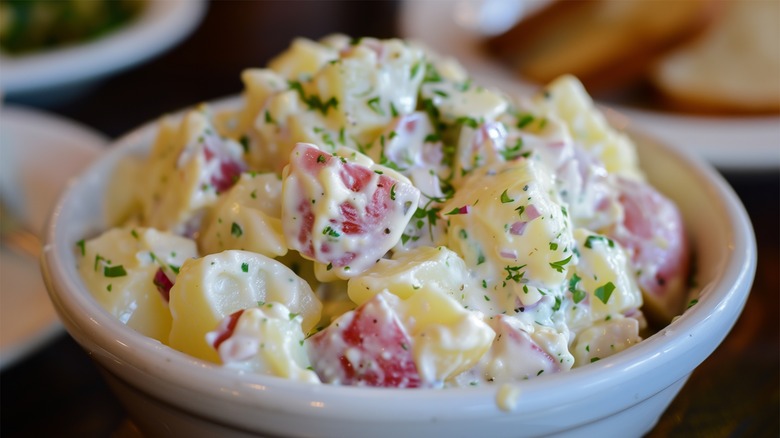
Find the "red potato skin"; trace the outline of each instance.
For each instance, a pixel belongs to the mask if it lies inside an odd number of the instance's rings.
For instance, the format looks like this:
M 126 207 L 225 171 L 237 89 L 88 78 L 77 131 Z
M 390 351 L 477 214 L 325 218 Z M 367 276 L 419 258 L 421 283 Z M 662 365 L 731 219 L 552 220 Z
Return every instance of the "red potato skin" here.
M 411 388 L 424 386 L 411 351 L 412 341 L 395 312 L 389 305 L 386 299 L 380 294 L 343 316 L 324 330 L 314 335 L 307 341 L 313 368 L 323 382 L 350 385 L 378 387 Z
M 214 187 L 217 193 L 222 193 L 230 189 L 238 180 L 241 174 L 247 167 L 245 163 L 233 159 L 227 154 L 222 151 L 219 147 L 209 146 L 205 146 L 203 151 L 206 161 L 219 160 L 219 166 L 218 171 L 210 175 L 210 182 Z
M 410 184 L 382 174 L 377 176 L 373 170 L 361 165 L 344 161 L 340 158 L 323 151 L 311 145 L 299 144 L 292 153 L 290 164 L 290 174 L 298 172 L 313 176 L 330 169 L 336 169 L 341 183 L 350 191 L 359 194 L 374 190 L 364 209 L 360 210 L 347 200 L 338 205 L 338 214 L 328 218 L 329 227 L 335 232 L 346 236 L 367 235 L 372 237 L 373 245 L 360 248 L 360 251 L 348 251 L 341 253 L 328 241 L 315 245 L 314 233 L 315 213 L 310 199 L 301 194 L 293 215 L 283 210 L 283 220 L 286 226 L 290 225 L 285 216 L 301 217 L 298 227 L 292 235 L 296 237 L 290 241 L 291 248 L 299 251 L 306 257 L 321 263 L 339 267 L 349 266 L 360 254 L 371 254 L 373 260 L 381 258 L 395 243 L 387 240 L 390 231 L 387 219 L 393 213 L 405 208 L 402 194 L 417 190 Z
M 492 347 L 495 353 L 503 355 L 507 361 L 506 367 L 514 370 L 514 379 L 518 380 L 532 378 L 544 374 L 546 375 L 563 371 L 560 361 L 558 361 L 531 338 L 530 334 L 515 326 L 508 321 L 508 317 L 504 315 L 498 315 L 495 321 L 496 339 Z M 526 362 L 538 364 L 539 369 L 530 369 L 526 366 L 519 365 Z
M 212 345 L 215 350 L 218 350 L 221 344 L 232 336 L 235 331 L 238 321 L 244 312 L 244 308 L 233 313 L 226 317 L 228 323 L 224 324 L 224 321 L 217 330 L 217 336 L 213 339 Z
M 662 306 L 657 310 L 673 316 L 681 311 L 689 269 L 689 249 L 682 217 L 676 205 L 651 186 L 645 183 L 621 178 L 618 179 L 619 201 L 625 212 L 622 224 L 622 230 L 617 226 L 607 234 L 631 252 L 633 265 L 641 270 L 638 276 L 638 282 L 646 297 L 655 302 L 648 304 Z M 654 266 L 655 270 L 641 269 L 648 266 Z M 666 243 L 661 246 L 660 241 Z
M 156 272 L 153 279 L 153 283 L 162 296 L 166 303 L 170 301 L 170 291 L 173 286 L 173 282 L 164 272 L 163 268 L 159 268 Z

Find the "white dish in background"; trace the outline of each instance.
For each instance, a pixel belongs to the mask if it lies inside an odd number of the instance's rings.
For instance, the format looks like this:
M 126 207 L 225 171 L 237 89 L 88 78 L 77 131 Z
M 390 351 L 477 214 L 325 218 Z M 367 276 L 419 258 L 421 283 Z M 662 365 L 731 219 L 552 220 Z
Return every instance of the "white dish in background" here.
M 5 106 L 0 109 L 0 195 L 5 205 L 30 231 L 41 236 L 47 216 L 61 190 L 65 188 L 70 179 L 93 160 L 107 143 L 106 137 L 85 127 L 53 115 L 19 107 Z M 31 255 L 5 245 L 0 245 L 0 369 L 4 369 L 43 345 L 55 335 L 63 331 L 46 292 L 40 272 L 38 260 Z
M 704 158 L 720 169 L 727 170 L 768 170 L 780 168 L 780 116 L 714 117 L 676 114 L 645 110 L 623 106 L 612 106 L 613 110 L 626 117 L 634 127 L 670 144 L 676 145 Z M 514 73 L 484 51 L 480 45 L 487 32 L 481 25 L 479 34 L 472 23 L 460 24 L 455 11 L 464 4 L 479 5 L 479 1 L 462 0 L 458 1 L 404 1 L 401 8 L 399 18 L 401 37 L 420 41 L 443 55 L 456 57 L 482 85 L 494 87 L 513 93 L 527 94 L 538 88 L 538 85 L 525 82 Z
M 159 54 L 177 44 L 194 29 L 206 12 L 205 0 L 149 0 L 142 13 L 127 25 L 101 38 L 90 41 L 15 57 L 0 54 L 2 69 L 0 76 L 0 89 L 9 97 L 36 95 L 54 90 L 64 93 L 73 92 L 72 88 L 83 86 L 96 79 L 129 67 Z

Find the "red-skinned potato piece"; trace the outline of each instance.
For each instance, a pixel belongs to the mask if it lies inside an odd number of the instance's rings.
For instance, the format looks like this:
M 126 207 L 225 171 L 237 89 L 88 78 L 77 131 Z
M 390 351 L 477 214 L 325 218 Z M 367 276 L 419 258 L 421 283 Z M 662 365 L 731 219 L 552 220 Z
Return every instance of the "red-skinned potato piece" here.
M 507 360 L 504 370 L 510 374 L 512 379 L 518 380 L 530 378 L 545 374 L 550 374 L 562 371 L 562 364 L 532 339 L 531 335 L 517 326 L 509 322 L 509 318 L 504 315 L 497 315 L 496 330 L 498 340 L 494 342 L 492 353 L 499 356 L 504 356 Z M 512 360 L 511 357 L 522 358 L 522 360 Z
M 214 186 L 217 193 L 221 193 L 230 189 L 237 181 L 244 170 L 248 167 L 244 162 L 232 157 L 225 147 L 215 140 L 209 139 L 204 146 L 203 151 L 206 162 L 210 164 L 212 161 L 217 160 L 218 164 L 216 166 L 212 165 L 208 167 L 210 171 L 209 179 L 210 183 Z
M 411 388 L 423 386 L 412 352 L 411 340 L 388 300 L 398 300 L 397 297 L 384 293 L 380 293 L 353 311 L 347 312 L 327 328 L 313 336 L 307 341 L 313 368 L 323 382 L 350 385 L 381 387 Z
M 173 281 L 168 277 L 163 268 L 159 268 L 156 272 L 153 279 L 153 283 L 162 296 L 166 303 L 170 301 L 170 290 L 173 286 Z
M 207 339 L 210 344 L 212 345 L 215 350 L 219 350 L 221 344 L 232 336 L 236 328 L 239 319 L 245 310 L 241 309 L 231 314 L 220 322 L 220 324 L 215 332 L 210 332 L 209 335 L 213 335 L 213 339 Z
M 638 271 L 638 283 L 643 291 L 649 316 L 666 324 L 676 315 L 681 313 L 685 297 L 689 264 L 689 251 L 682 217 L 676 205 L 648 184 L 619 177 L 617 181 L 619 200 L 624 209 L 623 227 L 614 227 L 608 234 L 630 252 L 633 265 Z
M 314 145 L 301 143 L 294 148 L 283 182 L 283 199 L 282 220 L 289 247 L 298 251 L 305 257 L 332 268 L 338 275 L 347 278 L 358 274 L 371 266 L 397 243 L 419 199 L 419 191 L 410 182 L 400 175 L 392 176 L 379 169 L 347 160 L 320 150 Z

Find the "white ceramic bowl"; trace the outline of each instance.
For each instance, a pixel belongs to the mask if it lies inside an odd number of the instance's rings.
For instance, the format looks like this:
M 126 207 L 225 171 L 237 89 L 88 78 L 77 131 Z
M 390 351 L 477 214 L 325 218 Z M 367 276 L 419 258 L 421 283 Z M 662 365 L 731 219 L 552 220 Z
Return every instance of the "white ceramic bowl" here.
M 64 192 L 49 222 L 42 264 L 49 293 L 66 329 L 97 362 L 137 426 L 150 436 L 237 436 L 262 435 L 355 437 L 468 436 L 639 436 L 651 429 L 693 370 L 715 350 L 738 318 L 748 295 L 755 271 L 756 255 L 754 235 L 747 215 L 737 196 L 711 167 L 681 152 L 636 133 L 635 137 L 644 169 L 652 183 L 679 204 L 691 235 L 698 265 L 699 301 L 675 322 L 629 350 L 573 371 L 517 383 L 514 388 L 518 393 L 514 410 L 507 412 L 497 406 L 497 387 L 433 390 L 407 390 L 310 385 L 262 375 L 244 375 L 190 357 L 132 331 L 102 309 L 86 289 L 76 269 L 75 243 L 105 228 L 103 209 L 107 181 L 118 161 L 129 154 L 144 154 L 155 133 L 156 125 L 148 124 L 123 137 Z

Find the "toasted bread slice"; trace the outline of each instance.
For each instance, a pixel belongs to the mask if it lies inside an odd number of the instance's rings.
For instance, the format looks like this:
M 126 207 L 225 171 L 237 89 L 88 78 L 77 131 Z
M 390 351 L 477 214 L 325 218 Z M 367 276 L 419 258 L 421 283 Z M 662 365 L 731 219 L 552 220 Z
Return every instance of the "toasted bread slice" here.
M 654 69 L 651 76 L 653 83 L 675 107 L 688 110 L 724 113 L 747 112 L 775 113 L 780 112 L 780 3 L 775 0 L 738 0 L 727 3 L 725 12 L 718 23 L 698 39 L 663 58 Z
M 647 69 L 661 54 L 699 34 L 712 22 L 716 9 L 712 0 L 661 1 L 654 0 L 584 0 L 580 1 L 555 1 L 522 20 L 507 32 L 487 41 L 488 48 L 516 68 L 523 77 L 542 83 L 546 83 L 563 74 L 572 74 L 578 77 L 592 95 L 627 85 L 644 76 Z

